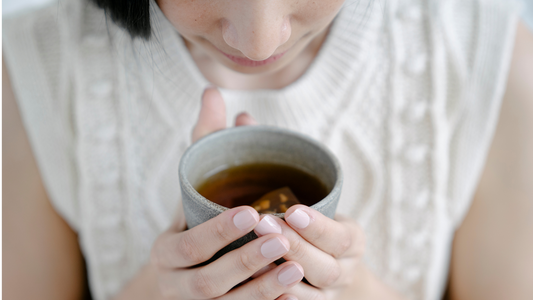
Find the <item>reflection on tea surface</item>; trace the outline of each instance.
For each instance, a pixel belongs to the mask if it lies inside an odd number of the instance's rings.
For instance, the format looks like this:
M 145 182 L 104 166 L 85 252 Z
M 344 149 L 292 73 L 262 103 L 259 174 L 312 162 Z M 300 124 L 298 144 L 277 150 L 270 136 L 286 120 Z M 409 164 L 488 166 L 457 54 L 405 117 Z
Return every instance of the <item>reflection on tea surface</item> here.
M 298 169 L 288 166 L 276 164 L 264 163 L 258 163 L 232 167 L 218 172 L 210 176 L 197 187 L 197 191 L 203 196 L 208 199 L 223 206 L 230 208 L 243 205 L 250 205 L 261 198 L 265 195 L 276 190 L 288 187 L 300 203 L 310 206 L 318 202 L 327 196 L 329 191 L 323 183 L 315 177 Z M 268 211 L 271 212 L 282 212 L 280 211 Z

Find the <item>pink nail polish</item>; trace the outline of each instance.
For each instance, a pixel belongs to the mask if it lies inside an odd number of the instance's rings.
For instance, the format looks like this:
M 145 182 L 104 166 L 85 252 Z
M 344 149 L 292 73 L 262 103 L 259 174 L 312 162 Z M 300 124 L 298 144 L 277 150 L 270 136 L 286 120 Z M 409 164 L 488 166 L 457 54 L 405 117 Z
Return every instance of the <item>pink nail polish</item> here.
M 243 230 L 251 229 L 252 226 L 258 221 L 258 217 L 257 215 L 252 213 L 249 209 L 246 209 L 234 215 L 233 220 L 234 224 L 238 229 Z
M 302 270 L 296 265 L 292 264 L 282 269 L 278 274 L 278 281 L 282 284 L 287 286 L 296 282 L 302 279 L 304 275 Z
M 272 216 L 266 215 L 259 223 L 254 229 L 257 235 L 261 236 L 272 233 L 277 233 L 281 235 L 282 231 L 281 227 Z
M 288 252 L 289 248 L 278 238 L 277 237 L 268 240 L 262 244 L 261 248 L 261 252 L 264 257 L 267 258 L 272 258 L 280 256 Z
M 290 217 L 286 217 L 286 221 L 291 225 L 300 229 L 304 229 L 305 228 L 309 225 L 310 221 L 309 215 L 299 208 L 300 209 L 296 209 L 293 213 L 288 216 Z

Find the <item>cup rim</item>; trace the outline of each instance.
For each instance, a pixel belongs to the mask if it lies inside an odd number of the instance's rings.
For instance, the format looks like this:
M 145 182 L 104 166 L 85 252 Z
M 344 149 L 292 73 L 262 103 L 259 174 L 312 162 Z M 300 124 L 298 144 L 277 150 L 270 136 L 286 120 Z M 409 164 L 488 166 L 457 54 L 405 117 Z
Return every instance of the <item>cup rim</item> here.
M 197 203 L 207 208 L 214 208 L 220 213 L 230 209 L 205 198 L 194 188 L 185 175 L 185 168 L 187 167 L 188 159 L 196 149 L 211 141 L 211 140 L 220 138 L 227 135 L 237 134 L 243 132 L 256 131 L 267 132 L 286 135 L 300 139 L 310 144 L 326 154 L 334 166 L 336 173 L 336 179 L 333 187 L 326 197 L 309 207 L 320 211 L 322 207 L 327 204 L 329 199 L 334 197 L 341 191 L 343 179 L 342 172 L 339 161 L 331 151 L 321 143 L 310 137 L 304 134 L 283 128 L 265 125 L 255 125 L 253 126 L 242 126 L 229 128 L 214 132 L 200 139 L 187 148 L 180 160 L 178 171 L 182 190 L 187 190 L 189 195 L 194 198 Z M 283 218 L 285 213 L 270 214 L 278 217 Z

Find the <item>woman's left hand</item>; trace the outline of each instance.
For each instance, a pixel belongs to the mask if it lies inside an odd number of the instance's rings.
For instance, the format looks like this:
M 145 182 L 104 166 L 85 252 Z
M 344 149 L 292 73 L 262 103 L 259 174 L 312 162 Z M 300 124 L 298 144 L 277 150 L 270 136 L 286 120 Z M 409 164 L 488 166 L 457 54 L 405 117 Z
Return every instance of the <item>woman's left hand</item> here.
M 368 271 L 361 260 L 365 249 L 365 234 L 353 219 L 337 215 L 335 220 L 330 219 L 312 208 L 302 205 L 296 205 L 288 209 L 285 215 L 286 222 L 279 218 L 269 215 L 262 216 L 261 222 L 257 225 L 254 231 L 259 236 L 271 233 L 282 233 L 290 241 L 290 251 L 283 257 L 288 261 L 298 262 L 304 269 L 305 277 L 310 284 L 301 282 L 289 291 L 300 299 L 375 299 L 401 299 Z
M 271 233 L 282 233 L 290 242 L 290 251 L 284 258 L 288 261 L 294 261 L 300 263 L 304 270 L 305 276 L 309 283 L 299 283 L 288 292 L 302 300 L 378 299 L 382 300 L 395 299 L 401 299 L 367 269 L 361 261 L 365 247 L 365 238 L 363 230 L 359 227 L 353 219 L 337 215 L 335 221 L 304 205 L 296 205 L 289 208 L 285 215 L 286 222 L 279 218 L 269 215 L 262 216 L 262 220 L 254 230 L 259 236 Z M 193 140 L 197 140 L 203 136 L 226 127 L 226 114 L 224 102 L 220 94 L 216 88 L 208 88 L 202 98 L 202 105 L 198 121 L 193 131 Z M 236 118 L 235 122 L 236 126 L 258 124 L 248 113 L 241 113 Z M 257 277 L 269 270 L 275 268 L 276 264 L 271 264 L 256 273 L 253 277 Z

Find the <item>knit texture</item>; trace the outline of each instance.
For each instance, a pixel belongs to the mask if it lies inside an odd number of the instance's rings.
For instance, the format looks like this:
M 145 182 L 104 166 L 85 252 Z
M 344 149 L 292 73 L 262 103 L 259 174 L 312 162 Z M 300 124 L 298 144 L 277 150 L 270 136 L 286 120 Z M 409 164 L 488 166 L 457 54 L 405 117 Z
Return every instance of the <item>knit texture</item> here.
M 440 299 L 446 282 L 452 235 L 467 212 L 481 172 L 496 124 L 510 61 L 518 13 L 515 2 L 494 0 L 389 0 L 350 0 L 345 3 L 317 57 L 304 75 L 295 82 L 279 90 L 221 90 L 226 102 L 229 124 L 239 112 L 247 111 L 261 123 L 290 129 L 309 135 L 327 145 L 340 160 L 345 176 L 343 192 L 337 211 L 355 218 L 365 230 L 368 242 L 365 261 L 382 280 L 411 299 Z M 196 67 L 181 38 L 156 5 L 152 3 L 154 38 L 150 41 L 131 40 L 126 32 L 112 23 L 99 8 L 83 0 L 63 0 L 36 11 L 6 18 L 3 25 L 5 56 L 23 120 L 50 199 L 56 209 L 78 233 L 83 252 L 87 260 L 92 292 L 95 299 L 111 299 L 147 261 L 152 244 L 158 235 L 167 228 L 180 205 L 180 191 L 177 171 L 180 158 L 190 142 L 190 134 L 200 108 L 201 93 L 208 83 Z

